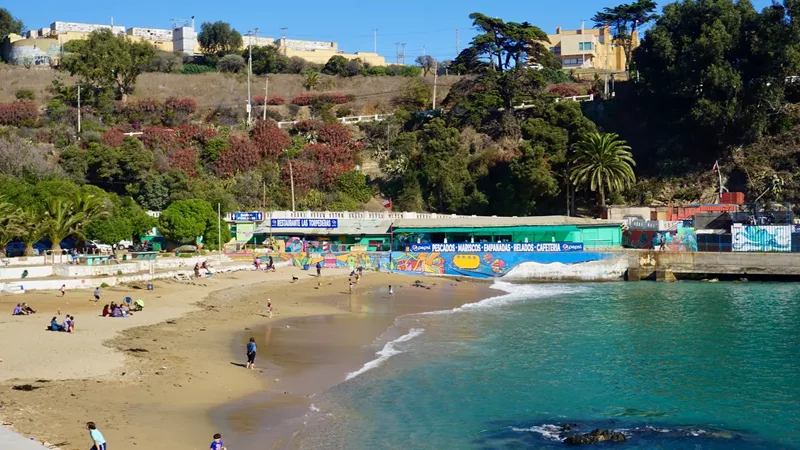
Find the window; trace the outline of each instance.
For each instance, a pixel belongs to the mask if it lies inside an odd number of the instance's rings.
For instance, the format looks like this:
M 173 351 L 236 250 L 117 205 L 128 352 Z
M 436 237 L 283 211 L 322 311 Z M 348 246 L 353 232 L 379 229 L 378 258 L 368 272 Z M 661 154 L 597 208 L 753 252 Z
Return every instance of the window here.
M 564 58 L 562 64 L 565 65 L 582 65 L 584 61 L 583 58 Z
M 555 46 L 550 48 L 550 52 L 555 55 L 560 55 L 561 53 L 561 47 L 559 46 Z
M 582 51 L 589 51 L 593 50 L 593 43 L 591 42 L 583 42 L 579 43 L 579 50 Z

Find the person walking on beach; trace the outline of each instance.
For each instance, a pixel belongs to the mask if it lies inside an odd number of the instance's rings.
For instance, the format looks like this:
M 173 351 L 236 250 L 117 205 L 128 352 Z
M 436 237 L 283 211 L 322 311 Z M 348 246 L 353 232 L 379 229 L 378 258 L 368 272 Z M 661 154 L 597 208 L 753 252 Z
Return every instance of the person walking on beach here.
M 86 429 L 89 430 L 90 437 L 93 443 L 93 446 L 91 450 L 107 450 L 106 441 L 101 432 L 97 428 L 94 422 L 87 422 Z
M 100 299 L 100 288 L 98 287 L 95 288 L 94 294 L 95 302 L 98 302 Z
M 392 297 L 394 296 L 394 292 L 392 287 L 393 286 L 389 285 L 389 296 Z
M 321 267 L 322 269 L 320 262 L 317 262 L 316 265 L 317 277 L 321 277 Z
M 269 318 L 272 318 L 273 312 L 273 307 L 271 301 L 271 299 L 268 299 L 267 306 L 267 311 L 269 315 Z
M 353 292 L 353 288 L 354 284 L 352 280 L 353 279 L 349 279 L 349 294 L 352 294 Z
M 210 450 L 226 450 L 226 449 L 222 440 L 222 437 L 220 433 L 216 433 L 213 437 L 213 440 L 210 446 Z
M 246 349 L 248 361 L 246 367 L 248 369 L 254 369 L 254 362 L 256 357 L 256 353 L 257 347 L 254 338 L 251 337 L 247 345 Z
M 60 289 L 62 298 L 63 297 L 65 296 L 66 288 L 65 284 L 62 284 L 61 288 Z

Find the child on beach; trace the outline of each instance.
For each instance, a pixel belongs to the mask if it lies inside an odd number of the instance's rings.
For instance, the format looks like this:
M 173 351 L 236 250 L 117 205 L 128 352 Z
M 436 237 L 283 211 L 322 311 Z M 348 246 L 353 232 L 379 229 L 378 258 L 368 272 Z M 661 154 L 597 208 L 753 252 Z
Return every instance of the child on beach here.
M 393 286 L 389 285 L 389 296 L 392 297 L 394 296 L 394 292 L 392 287 Z
M 95 302 L 98 302 L 100 299 L 100 288 L 98 287 L 95 288 L 94 294 Z
M 101 432 L 97 428 L 94 422 L 87 422 L 86 428 L 89 430 L 91 441 L 92 439 L 93 445 L 92 450 L 107 450 L 106 442 Z
M 317 261 L 316 266 L 317 277 L 321 277 L 321 265 L 319 261 L 318 263 Z
M 65 284 L 62 284 L 61 289 L 60 287 L 61 295 L 63 298 L 65 295 L 66 288 Z
M 267 306 L 267 311 L 269 315 L 269 318 L 272 318 L 273 311 L 273 307 L 271 301 L 271 299 L 268 299 Z
M 256 355 L 256 351 L 257 349 L 256 344 L 254 338 L 251 337 L 248 343 L 246 349 L 248 361 L 246 366 L 249 370 L 254 368 L 254 363 Z
M 213 440 L 210 446 L 210 450 L 226 450 L 223 443 L 221 434 L 217 433 L 213 435 Z
M 352 294 L 353 292 L 353 288 L 354 284 L 352 280 L 353 279 L 349 279 L 349 294 Z

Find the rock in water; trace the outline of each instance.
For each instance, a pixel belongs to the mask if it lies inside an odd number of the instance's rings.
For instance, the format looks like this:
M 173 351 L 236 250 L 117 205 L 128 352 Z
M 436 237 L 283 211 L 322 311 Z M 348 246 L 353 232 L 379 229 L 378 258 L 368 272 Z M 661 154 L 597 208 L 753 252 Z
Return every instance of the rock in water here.
M 625 441 L 627 438 L 624 433 L 606 429 L 596 429 L 589 433 L 568 436 L 565 441 L 566 444 L 571 445 L 581 445 L 594 444 L 606 441 L 619 442 Z

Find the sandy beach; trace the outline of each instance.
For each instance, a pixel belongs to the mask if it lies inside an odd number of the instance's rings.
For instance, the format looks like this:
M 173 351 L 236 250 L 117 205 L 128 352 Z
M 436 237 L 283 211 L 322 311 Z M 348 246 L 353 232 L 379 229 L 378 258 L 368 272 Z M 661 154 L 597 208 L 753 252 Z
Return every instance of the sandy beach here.
M 325 270 L 321 280 L 297 268 L 284 268 L 275 273 L 238 272 L 190 282 L 158 281 L 153 291 L 123 287 L 104 289 L 100 303 L 93 303 L 90 292 L 69 292 L 63 298 L 56 291 L 0 297 L 0 310 L 9 314 L 0 316 L 0 331 L 6 344 L 0 350 L 0 421 L 12 424 L 16 432 L 69 449 L 85 448 L 88 442 L 83 425 L 90 420 L 96 422 L 115 449 L 207 448 L 212 434 L 221 428 L 242 443 L 269 440 L 271 446 L 281 446 L 282 435 L 263 425 L 264 418 L 275 414 L 288 421 L 309 407 L 307 396 L 344 380 L 345 375 L 373 357 L 375 349 L 367 345 L 386 332 L 397 315 L 457 306 L 490 295 L 487 286 L 425 277 L 429 289 L 411 287 L 415 277 L 368 273 L 348 296 L 346 270 Z M 145 301 L 145 311 L 124 319 L 100 318 L 103 304 L 127 296 Z M 75 334 L 46 332 L 45 328 L 58 311 L 76 316 Z M 244 370 L 244 343 L 253 335 L 259 344 L 258 370 Z M 10 316 L 11 309 L 22 300 L 38 311 L 32 316 Z M 391 307 L 382 299 L 389 283 L 397 286 Z M 266 316 L 266 298 L 271 298 L 276 309 L 273 319 Z M 34 390 L 13 390 L 28 383 Z

